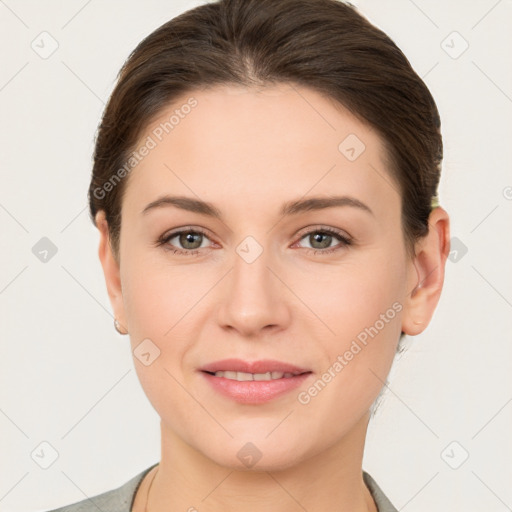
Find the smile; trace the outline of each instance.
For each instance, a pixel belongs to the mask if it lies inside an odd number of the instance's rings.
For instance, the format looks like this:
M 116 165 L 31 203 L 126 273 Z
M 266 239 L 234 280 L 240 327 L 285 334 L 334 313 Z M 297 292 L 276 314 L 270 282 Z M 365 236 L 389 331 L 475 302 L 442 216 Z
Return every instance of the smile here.
M 298 387 L 313 374 L 311 370 L 282 361 L 271 360 L 245 361 L 238 359 L 223 359 L 206 365 L 200 368 L 200 373 L 213 391 L 218 395 L 241 404 L 262 404 L 287 394 Z

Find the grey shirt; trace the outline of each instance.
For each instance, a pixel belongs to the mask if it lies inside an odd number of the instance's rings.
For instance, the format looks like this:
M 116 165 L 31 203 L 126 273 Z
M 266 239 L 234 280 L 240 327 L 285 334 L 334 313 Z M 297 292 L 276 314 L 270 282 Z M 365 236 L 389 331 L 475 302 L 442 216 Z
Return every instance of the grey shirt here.
M 131 512 L 136 493 L 145 475 L 154 467 L 159 463 L 157 463 L 146 469 L 118 488 L 98 495 L 48 512 Z M 363 478 L 377 506 L 379 512 L 398 512 L 373 479 L 369 474 L 363 471 Z

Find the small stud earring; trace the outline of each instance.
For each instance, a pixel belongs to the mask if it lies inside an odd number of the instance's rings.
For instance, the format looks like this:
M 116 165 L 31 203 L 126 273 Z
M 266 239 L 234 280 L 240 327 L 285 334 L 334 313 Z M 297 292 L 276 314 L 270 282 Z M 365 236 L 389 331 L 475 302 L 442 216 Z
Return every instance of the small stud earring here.
M 121 326 L 117 319 L 115 319 L 114 322 L 114 326 L 116 330 L 119 334 L 124 335 L 128 334 L 128 331 L 124 332 L 121 330 Z

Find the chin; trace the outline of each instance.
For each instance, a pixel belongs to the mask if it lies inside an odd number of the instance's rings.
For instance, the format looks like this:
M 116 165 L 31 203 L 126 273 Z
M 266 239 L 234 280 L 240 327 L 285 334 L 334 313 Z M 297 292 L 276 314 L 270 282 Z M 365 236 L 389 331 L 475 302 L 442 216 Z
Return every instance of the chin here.
M 298 464 L 305 455 L 302 451 L 305 448 L 299 444 L 301 450 L 299 454 L 298 446 L 288 443 L 281 443 L 277 447 L 275 442 L 258 438 L 253 441 L 230 440 L 229 446 L 223 446 L 219 445 L 217 450 L 213 453 L 209 450 L 203 454 L 217 464 L 231 470 L 260 472 L 267 471 L 280 471 L 288 469 Z M 248 435 L 245 439 L 252 439 Z

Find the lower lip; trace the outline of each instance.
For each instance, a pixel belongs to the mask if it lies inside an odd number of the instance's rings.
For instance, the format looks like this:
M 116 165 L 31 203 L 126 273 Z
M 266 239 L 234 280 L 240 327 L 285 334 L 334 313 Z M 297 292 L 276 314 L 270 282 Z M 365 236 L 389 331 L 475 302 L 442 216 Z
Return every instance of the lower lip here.
M 201 372 L 204 377 L 215 390 L 223 395 L 228 397 L 239 403 L 250 404 L 261 404 L 269 401 L 293 390 L 300 386 L 312 373 L 305 373 L 293 377 L 270 380 L 271 381 L 239 381 L 222 377 L 217 377 L 206 372 Z

